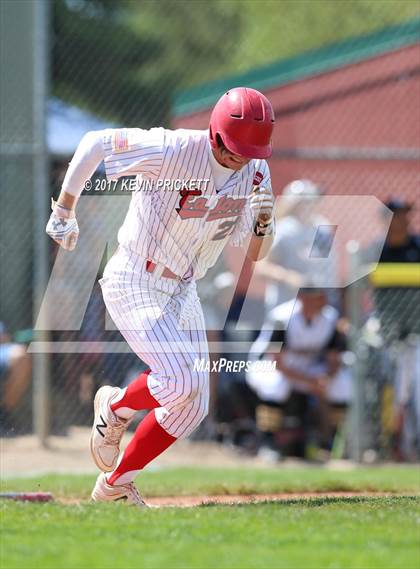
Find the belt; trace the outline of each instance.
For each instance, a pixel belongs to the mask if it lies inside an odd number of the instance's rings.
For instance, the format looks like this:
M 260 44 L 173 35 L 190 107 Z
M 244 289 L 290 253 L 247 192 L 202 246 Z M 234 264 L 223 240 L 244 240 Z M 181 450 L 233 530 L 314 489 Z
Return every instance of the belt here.
M 159 263 L 156 263 L 149 259 L 146 262 L 146 271 L 150 273 L 158 273 L 154 276 L 161 277 L 177 280 L 182 280 L 182 278 L 174 273 L 168 268 Z

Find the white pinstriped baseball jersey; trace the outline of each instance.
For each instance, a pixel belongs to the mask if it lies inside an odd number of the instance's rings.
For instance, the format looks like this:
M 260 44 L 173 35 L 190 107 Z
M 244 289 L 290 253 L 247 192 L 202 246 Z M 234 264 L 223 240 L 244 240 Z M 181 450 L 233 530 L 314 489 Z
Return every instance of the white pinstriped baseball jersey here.
M 248 200 L 254 183 L 271 188 L 269 169 L 265 160 L 251 160 L 245 167 L 231 175 L 221 188 L 216 188 L 212 170 L 208 131 L 180 130 L 173 131 L 160 128 L 146 129 L 120 129 L 104 131 L 105 165 L 108 179 L 116 179 L 123 176 L 137 176 L 140 190 L 134 192 L 127 215 L 118 235 L 119 243 L 144 258 L 149 258 L 168 267 L 179 276 L 193 275 L 194 280 L 204 276 L 209 267 L 213 266 L 227 242 L 231 239 L 233 245 L 240 246 L 252 230 L 253 219 Z M 181 189 L 172 189 L 164 186 L 165 181 L 182 180 Z M 153 191 L 144 190 L 141 181 L 154 181 Z M 204 181 L 195 185 L 197 189 L 191 189 L 192 181 Z
M 213 160 L 207 131 L 153 129 L 149 130 L 135 129 L 105 130 L 103 137 L 104 161 L 108 178 L 116 179 L 122 176 L 136 176 L 140 190 L 134 192 L 127 215 L 118 235 L 120 247 L 106 267 L 101 284 L 105 303 L 109 313 L 131 348 L 150 368 L 147 387 L 161 406 L 155 410 L 156 419 L 167 432 L 177 438 L 187 437 L 208 413 L 209 381 L 208 372 L 195 369 L 195 361 L 209 358 L 204 318 L 195 283 L 214 264 L 228 240 L 238 247 L 251 232 L 253 220 L 248 200 L 254 184 L 270 186 L 269 166 L 262 160 L 252 160 L 238 172 L 221 169 Z M 182 279 L 170 279 L 146 270 L 148 259 L 167 267 Z M 164 181 L 182 180 L 186 184 L 179 189 L 164 187 Z M 188 184 L 192 180 L 207 181 L 206 185 L 190 191 Z M 154 181 L 153 191 L 140 182 Z M 135 471 L 126 475 L 128 480 L 133 478 Z

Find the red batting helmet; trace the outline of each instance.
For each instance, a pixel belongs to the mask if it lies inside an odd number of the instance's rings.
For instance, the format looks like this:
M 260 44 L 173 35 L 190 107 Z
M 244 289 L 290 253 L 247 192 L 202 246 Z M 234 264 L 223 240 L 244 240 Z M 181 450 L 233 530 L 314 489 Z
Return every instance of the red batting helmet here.
M 213 109 L 210 120 L 210 141 L 213 148 L 217 147 L 217 135 L 219 135 L 223 143 L 230 152 L 249 158 L 268 158 L 272 152 L 271 137 L 274 126 L 274 112 L 271 104 L 267 98 L 260 92 L 251 88 L 238 87 L 230 90 L 221 97 Z

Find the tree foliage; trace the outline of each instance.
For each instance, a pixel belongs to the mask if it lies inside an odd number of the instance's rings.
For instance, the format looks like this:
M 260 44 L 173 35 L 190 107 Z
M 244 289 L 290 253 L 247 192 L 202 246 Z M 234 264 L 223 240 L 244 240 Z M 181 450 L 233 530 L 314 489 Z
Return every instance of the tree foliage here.
M 91 110 L 106 118 L 127 125 L 148 125 L 168 122 L 171 102 L 174 90 L 192 80 L 198 82 L 205 79 L 207 69 L 217 69 L 225 62 L 229 45 L 224 38 L 228 36 L 232 39 L 237 31 L 233 25 L 237 8 L 233 4 L 228 11 L 222 2 L 160 0 L 156 3 L 144 0 L 133 2 L 117 2 L 110 0 L 57 0 L 54 4 L 53 23 L 53 89 L 55 94 L 65 100 Z
M 259 66 L 346 38 L 363 34 L 417 15 L 419 3 L 409 0 L 172 0 L 54 0 L 53 7 L 52 81 L 54 93 L 64 100 L 90 110 L 118 124 L 146 126 L 169 123 L 172 96 L 175 91 Z
M 228 75 L 233 71 L 244 71 L 332 43 L 370 33 L 376 30 L 419 16 L 420 12 L 420 3 L 414 0 L 296 0 L 235 0 L 242 14 L 241 39 L 229 62 L 225 66 L 223 71 Z

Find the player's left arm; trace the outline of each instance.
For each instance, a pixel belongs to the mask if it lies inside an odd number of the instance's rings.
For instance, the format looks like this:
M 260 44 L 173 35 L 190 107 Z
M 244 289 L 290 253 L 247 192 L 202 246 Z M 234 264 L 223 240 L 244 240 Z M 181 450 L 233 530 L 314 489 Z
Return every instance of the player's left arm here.
M 247 252 L 247 256 L 253 261 L 257 261 L 263 258 L 268 254 L 273 242 L 273 216 L 274 198 L 271 187 L 255 186 L 253 190 L 250 202 L 250 207 L 254 215 L 254 222 L 253 229 Z
M 252 232 L 247 252 L 247 256 L 253 261 L 257 261 L 265 257 L 268 253 L 273 243 L 274 225 L 273 219 L 274 197 L 272 190 L 269 168 L 265 161 L 261 161 L 258 167 L 258 171 L 255 175 L 253 189 L 250 196 L 249 207 L 251 211 L 252 219 Z
M 274 196 L 271 187 L 270 175 L 267 163 L 263 160 L 255 161 L 255 169 L 254 174 L 253 187 L 237 224 L 231 237 L 231 244 L 235 247 L 241 247 L 245 249 L 247 257 L 254 261 L 261 259 L 266 256 L 273 242 L 275 227 L 273 221 Z

